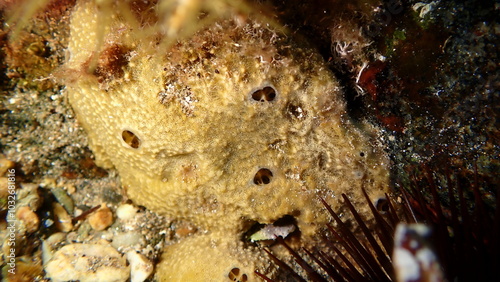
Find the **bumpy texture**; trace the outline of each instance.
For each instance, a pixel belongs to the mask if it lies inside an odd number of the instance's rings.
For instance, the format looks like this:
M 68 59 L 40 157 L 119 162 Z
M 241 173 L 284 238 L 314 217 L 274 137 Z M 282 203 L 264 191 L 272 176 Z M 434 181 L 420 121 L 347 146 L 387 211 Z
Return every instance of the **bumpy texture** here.
M 339 86 L 318 55 L 311 49 L 293 41 L 291 37 L 274 32 L 266 24 L 248 19 L 222 19 L 166 50 L 158 51 L 154 40 L 144 40 L 141 29 L 128 23 L 127 17 L 112 17 L 109 26 L 101 27 L 93 2 L 83 2 L 76 7 L 72 17 L 68 59 L 65 68 L 73 72 L 67 79 L 67 92 L 78 119 L 89 135 L 90 144 L 99 165 L 117 169 L 129 196 L 138 204 L 167 215 L 190 220 L 205 231 L 166 249 L 157 277 L 162 280 L 187 281 L 194 276 L 200 281 L 252 278 L 254 269 L 271 271 L 267 255 L 243 240 L 243 234 L 256 222 L 263 224 L 271 223 L 287 215 L 292 216 L 306 243 L 329 218 L 317 197 L 323 197 L 334 206 L 340 194 L 345 193 L 357 199 L 363 186 L 375 198 L 381 196 L 387 186 L 387 162 L 378 148 L 371 145 L 373 129 L 367 125 L 354 126 L 347 118 Z M 99 41 L 99 32 L 105 32 L 104 41 Z M 161 42 L 161 36 L 152 37 Z

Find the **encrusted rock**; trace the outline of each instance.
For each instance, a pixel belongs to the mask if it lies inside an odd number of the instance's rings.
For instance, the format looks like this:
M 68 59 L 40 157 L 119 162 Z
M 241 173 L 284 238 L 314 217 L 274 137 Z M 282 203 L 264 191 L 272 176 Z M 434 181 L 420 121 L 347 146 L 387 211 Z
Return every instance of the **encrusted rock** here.
M 127 266 L 125 258 L 120 255 L 116 249 L 108 245 L 84 244 L 77 243 L 64 246 L 54 254 L 51 260 L 47 264 L 45 268 L 48 277 L 55 281 L 63 281 L 78 280 L 82 282 L 100 281 L 111 282 L 125 281 L 129 278 L 130 272 L 129 266 Z

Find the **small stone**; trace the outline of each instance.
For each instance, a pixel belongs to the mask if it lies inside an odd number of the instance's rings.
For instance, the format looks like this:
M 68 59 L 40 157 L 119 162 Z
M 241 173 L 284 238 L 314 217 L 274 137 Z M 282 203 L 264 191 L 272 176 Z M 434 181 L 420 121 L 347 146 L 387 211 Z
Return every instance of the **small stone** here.
M 60 232 L 58 232 L 53 234 L 48 238 L 46 240 L 42 240 L 42 260 L 44 265 L 51 260 L 55 251 L 58 247 L 63 242 L 66 237 L 66 233 Z
M 128 220 L 133 218 L 137 213 L 138 209 L 134 205 L 128 204 L 123 204 L 119 206 L 116 211 L 117 217 L 122 220 Z
M 53 207 L 55 218 L 55 222 L 57 229 L 63 232 L 68 232 L 72 230 L 73 228 L 72 219 L 65 209 L 58 203 L 53 203 Z
M 54 187 L 50 190 L 59 203 L 65 208 L 68 213 L 72 214 L 74 210 L 74 205 L 73 200 L 72 200 L 64 189 L 60 187 Z
M 0 199 L 7 199 L 8 194 L 9 196 L 8 188 L 9 182 L 7 177 L 0 177 Z
M 49 177 L 43 178 L 40 184 L 41 187 L 50 189 L 51 188 L 56 187 L 56 179 Z
M 75 208 L 73 216 L 74 215 L 76 217 L 77 217 L 81 215 L 82 215 L 83 212 L 84 211 L 78 208 Z
M 43 201 L 42 196 L 41 198 L 38 189 L 38 185 L 34 183 L 21 183 L 21 189 L 17 189 L 17 196 L 16 205 L 19 207 L 24 206 L 28 206 L 31 210 L 36 211 L 41 205 Z
M 16 213 L 16 217 L 21 221 L 22 221 L 25 227 L 27 232 L 30 233 L 34 232 L 39 229 L 38 228 L 40 223 L 40 221 L 36 213 L 33 211 L 27 206 L 23 206 L 18 209 Z
M 56 282 L 63 281 L 78 280 L 82 282 L 97 281 L 113 282 L 116 281 L 125 281 L 129 278 L 130 272 L 129 268 L 126 264 L 125 258 L 120 255 L 116 249 L 108 245 L 86 244 L 75 243 L 65 246 L 55 253 L 51 260 L 46 266 L 45 270 L 49 278 Z
M 0 176 L 4 176 L 6 173 L 10 168 L 14 168 L 15 164 L 14 162 L 5 158 L 0 158 Z
M 105 229 L 110 226 L 113 222 L 113 215 L 110 209 L 104 204 L 102 204 L 100 208 L 95 212 L 89 216 L 88 220 L 90 225 L 93 229 L 97 231 L 101 231 Z
M 146 280 L 152 273 L 154 268 L 152 262 L 145 257 L 141 254 L 140 254 L 132 250 L 126 253 L 128 262 L 129 262 L 131 270 L 131 282 L 141 282 Z
M 75 193 L 76 192 L 76 188 L 75 185 L 71 184 L 69 184 L 66 186 L 66 190 L 69 195 L 71 195 Z
M 111 245 L 117 249 L 120 250 L 127 247 L 136 245 L 141 243 L 141 240 L 144 240 L 142 235 L 139 232 L 135 231 L 128 231 L 130 232 L 119 233 L 117 234 L 113 237 Z

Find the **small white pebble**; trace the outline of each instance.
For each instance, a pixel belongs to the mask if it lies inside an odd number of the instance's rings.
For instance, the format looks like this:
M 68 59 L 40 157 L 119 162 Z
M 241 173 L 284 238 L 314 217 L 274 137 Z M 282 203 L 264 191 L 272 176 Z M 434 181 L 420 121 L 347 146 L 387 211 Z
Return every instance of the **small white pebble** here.
M 130 204 L 123 204 L 118 207 L 116 211 L 117 217 L 122 220 L 128 220 L 134 217 L 136 214 L 138 210 L 137 207 L 134 206 Z

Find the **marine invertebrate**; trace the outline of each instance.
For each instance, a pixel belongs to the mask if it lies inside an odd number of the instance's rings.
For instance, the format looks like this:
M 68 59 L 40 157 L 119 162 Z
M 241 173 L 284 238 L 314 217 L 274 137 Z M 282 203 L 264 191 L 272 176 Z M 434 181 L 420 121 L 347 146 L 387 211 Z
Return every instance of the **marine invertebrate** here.
M 231 17 L 222 18 L 198 31 L 187 40 L 182 40 L 167 50 L 156 50 L 150 41 L 138 41 L 142 29 L 130 24 L 125 17 L 111 20 L 101 45 L 96 34 L 99 7 L 91 1 L 81 1 L 73 11 L 69 44 L 70 55 L 64 67 L 78 78 L 67 80 L 68 96 L 79 120 L 88 133 L 97 164 L 106 167 L 116 167 L 131 199 L 153 210 L 192 221 L 204 231 L 166 248 L 158 275 L 159 279 L 219 279 L 237 272 L 251 278 L 256 265 L 267 269 L 271 266 L 263 252 L 240 239 L 253 223 L 270 224 L 286 215 L 293 216 L 302 237 L 314 240 L 317 223 L 329 221 L 316 199 L 319 194 L 333 205 L 339 193 L 359 194 L 363 186 L 376 198 L 387 189 L 386 159 L 367 132 L 374 132 L 367 123 L 362 130 L 346 120 L 344 105 L 338 85 L 317 54 L 305 44 L 283 35 L 258 20 L 249 18 L 242 22 Z M 98 58 L 95 70 L 109 70 L 110 76 L 101 71 L 88 72 L 88 67 L 93 58 Z M 116 50 L 124 50 L 114 62 L 107 57 Z
M 499 233 L 500 219 L 498 190 L 495 199 L 489 199 L 481 191 L 488 183 L 480 180 L 476 169 L 472 181 L 467 179 L 460 170 L 453 174 L 448 170 L 432 169 L 424 164 L 420 170 L 414 170 L 412 183 L 401 190 L 400 198 L 403 200 L 398 204 L 394 195 L 386 195 L 383 205 L 374 205 L 365 192 L 364 196 L 371 211 L 371 217 L 362 217 L 349 198 L 343 195 L 345 205 L 352 215 L 358 227 L 353 227 L 327 204 L 323 202 L 330 215 L 334 218 L 337 225 L 327 224 L 328 230 L 324 237 L 325 243 L 312 249 L 292 250 L 283 239 L 278 240 L 294 257 L 297 264 L 294 268 L 280 259 L 269 250 L 269 256 L 300 282 L 305 277 L 312 281 L 325 281 L 325 277 L 339 281 L 402 281 L 427 280 L 440 281 L 444 280 L 469 281 L 477 277 L 482 281 L 498 281 L 496 265 L 500 259 L 499 246 Z M 267 281 L 274 281 L 258 270 L 257 275 Z M 361 228 L 361 232 L 353 231 Z M 444 183 L 438 179 L 444 178 Z M 469 193 L 472 199 L 467 199 Z M 470 206 L 471 201 L 476 204 Z M 369 224 L 373 220 L 376 224 Z
M 167 31 L 170 27 L 165 27 L 162 23 L 169 22 L 167 23 L 172 23 L 168 16 L 156 13 L 157 9 L 151 9 L 156 4 L 155 0 L 144 5 L 145 1 L 138 1 L 122 2 L 121 0 L 119 4 L 127 3 L 124 5 L 114 5 L 115 1 L 103 0 L 105 1 L 99 1 L 100 6 L 96 10 L 101 16 L 109 13 L 113 17 L 106 17 L 102 25 L 98 25 L 103 29 L 96 29 L 96 37 L 97 39 L 93 51 L 86 52 L 92 54 L 85 63 L 81 65 L 81 68 L 74 66 L 76 70 L 73 75 L 74 80 L 80 79 L 80 76 L 84 76 L 87 81 L 90 81 L 88 85 L 98 85 L 98 88 L 112 95 L 116 94 L 115 89 L 123 90 L 130 89 L 119 85 L 126 83 L 136 83 L 132 80 L 130 80 L 131 74 L 133 75 L 136 70 L 141 68 L 144 64 L 139 63 L 140 67 L 136 63 L 141 61 L 133 57 L 148 55 L 152 61 L 159 61 L 157 54 L 154 52 L 147 51 L 142 48 L 150 42 L 154 42 L 151 45 L 153 50 L 160 50 L 163 52 L 170 49 L 164 48 L 169 46 L 163 46 L 159 47 L 155 45 L 157 41 L 163 43 L 169 41 L 164 39 L 171 39 L 173 38 L 168 36 L 180 35 L 182 34 L 178 32 L 183 30 L 179 21 L 175 22 L 171 25 L 175 28 Z M 357 61 L 353 55 L 351 49 L 345 49 L 350 51 L 345 53 L 343 56 L 338 57 L 342 60 L 332 61 L 338 64 L 338 61 L 343 61 L 347 70 L 344 70 L 339 77 L 346 77 L 351 76 L 350 80 L 351 84 L 347 83 L 344 83 L 345 90 L 346 89 L 352 88 L 354 78 L 356 78 L 356 83 L 363 82 L 369 86 L 374 86 L 371 88 L 377 91 L 372 91 L 370 96 L 366 95 L 364 99 L 371 97 L 373 105 L 372 110 L 375 109 L 375 113 L 380 123 L 385 125 L 386 129 L 401 131 L 405 128 L 398 125 L 397 120 L 392 115 L 388 115 L 388 111 L 394 113 L 395 103 L 390 101 L 394 101 L 395 100 L 400 101 L 400 98 L 404 99 L 404 95 L 399 95 L 401 89 L 399 84 L 387 83 L 382 83 L 383 81 L 387 81 L 388 76 L 397 77 L 398 72 L 386 73 L 385 70 L 390 70 L 390 67 L 384 70 L 370 69 L 369 65 L 367 69 L 359 66 L 365 66 L 366 60 L 360 60 L 359 54 L 360 55 L 365 55 L 366 49 L 361 50 L 355 54 L 359 56 Z M 236 236 L 249 229 L 247 227 L 254 224 L 266 227 L 262 229 L 264 233 L 281 233 L 285 235 L 289 234 L 291 229 L 292 231 L 296 226 L 298 231 L 290 240 L 295 244 L 297 243 L 297 236 L 302 241 L 306 241 L 310 239 L 309 237 L 301 233 L 301 232 L 307 224 L 314 221 L 308 221 L 308 219 L 300 218 L 300 220 L 296 220 L 295 218 L 300 216 L 301 212 L 294 210 L 291 215 L 284 216 L 293 219 L 288 225 L 282 226 L 276 227 L 276 221 L 262 221 L 257 215 L 251 219 L 246 218 L 242 220 L 238 219 L 234 219 L 232 223 L 218 221 L 214 226 L 214 221 L 204 226 L 200 225 L 200 233 L 194 235 L 197 236 L 202 236 L 206 235 L 208 236 L 203 238 L 212 238 L 221 244 L 217 247 L 222 253 L 228 249 L 227 245 L 234 246 L 242 236 Z M 192 84 L 197 84 L 191 81 L 189 83 L 179 82 L 176 76 L 180 73 L 179 78 L 189 74 L 195 74 L 190 71 L 184 73 L 181 71 L 165 70 L 165 73 L 174 73 L 173 78 L 169 81 L 173 83 L 165 84 L 158 93 L 157 98 L 161 103 L 164 106 L 168 109 L 167 113 L 172 113 L 171 109 L 175 108 L 187 118 L 196 118 L 197 111 L 205 111 L 207 103 L 199 99 L 200 93 L 191 87 Z M 284 114 L 289 120 L 295 123 L 305 122 L 309 122 L 311 117 L 316 120 L 318 115 L 315 109 L 311 110 L 307 103 L 298 104 L 294 103 L 289 103 L 283 108 L 280 102 L 283 96 L 283 87 L 276 88 L 274 84 L 266 84 L 264 85 L 253 85 L 257 90 L 250 93 L 246 93 L 248 100 L 263 107 L 267 107 L 266 109 L 285 109 L 286 114 Z M 262 45 L 250 46 L 243 41 L 238 41 L 239 39 L 232 38 L 233 42 L 245 48 L 245 55 L 253 57 L 259 61 L 264 66 L 268 66 L 272 69 L 279 69 L 274 63 L 284 58 L 289 59 L 290 55 L 282 56 L 276 61 L 274 55 L 279 51 L 287 48 L 282 48 L 285 41 L 281 39 L 277 42 L 266 45 L 264 49 Z M 199 175 L 204 175 L 204 167 L 199 165 L 199 162 L 191 161 L 177 165 L 175 162 L 172 167 L 178 167 L 178 175 L 173 177 L 166 174 L 164 179 L 168 182 L 172 181 L 173 178 L 175 182 L 182 182 L 182 185 L 193 185 L 195 193 L 199 190 L 206 190 L 202 186 L 198 184 Z M 272 167 L 268 165 L 256 165 L 253 170 L 246 179 L 248 181 L 263 190 L 269 188 L 279 190 L 279 187 L 275 187 L 276 179 L 279 179 L 282 175 L 279 171 L 279 166 L 278 169 L 278 174 L 276 167 Z M 176 20 L 189 19 L 198 23 L 202 22 L 206 23 L 209 22 L 214 23 L 213 20 L 221 15 L 213 12 L 204 13 L 199 17 L 191 15 L 185 16 L 184 17 L 187 6 L 193 7 L 197 9 L 207 2 L 199 1 L 182 1 L 182 6 L 175 9 L 175 4 L 172 3 L 168 9 L 172 10 L 174 15 L 180 15 Z M 147 149 L 149 137 L 149 134 L 143 134 L 133 128 L 126 128 L 121 131 L 121 139 L 130 150 L 135 149 L 138 153 L 143 154 L 143 149 Z M 297 171 L 291 171 L 284 174 L 288 179 L 292 179 L 302 183 L 304 188 L 303 191 L 308 190 L 309 184 L 314 182 L 319 174 L 311 173 L 313 174 L 306 174 L 311 171 L 315 171 L 316 164 L 312 164 L 309 168 L 304 170 L 307 173 L 302 174 Z M 422 139 L 429 139 L 428 136 L 438 136 L 442 137 L 441 130 L 435 129 L 436 134 L 422 134 L 422 132 L 415 132 L 410 130 L 404 133 L 411 142 L 404 146 L 402 152 L 409 152 L 412 158 L 418 158 L 422 157 L 422 154 L 416 153 L 413 147 L 414 143 L 412 138 L 422 136 Z M 344 21 L 347 17 L 351 17 L 351 13 L 341 13 L 336 6 L 333 10 L 336 14 L 329 14 L 328 9 L 323 7 L 319 11 L 313 15 L 321 15 L 325 14 L 324 18 L 317 20 L 316 23 L 323 22 L 331 22 L 334 17 L 338 23 L 339 22 Z M 286 139 L 279 139 L 269 144 L 268 148 L 271 150 L 276 150 L 280 154 L 287 154 L 292 156 L 287 159 L 293 159 L 297 156 L 291 149 L 290 142 Z M 399 20 L 394 17 L 393 26 L 395 22 L 398 27 L 397 31 L 388 31 L 389 37 L 393 38 L 390 45 L 389 44 L 391 50 L 393 46 L 401 46 L 401 32 L 403 31 L 402 35 L 407 36 L 413 33 L 407 29 L 401 29 L 402 25 Z M 111 30 L 111 34 L 117 35 L 113 30 L 113 25 L 118 22 L 123 23 L 123 27 L 131 27 L 132 32 L 129 35 L 133 37 L 130 41 L 125 40 L 119 36 L 116 36 L 115 40 L 106 37 L 107 32 Z M 247 269 L 251 269 L 251 267 L 240 267 L 244 264 L 239 260 L 235 260 L 235 267 L 231 268 L 227 276 L 231 279 L 248 279 L 249 275 L 247 275 Z M 174 250 L 169 253 L 175 253 L 176 250 L 180 250 L 186 253 L 190 249 L 185 246 L 191 246 L 198 244 L 205 250 L 210 250 L 214 249 L 214 243 L 207 247 L 207 241 L 199 240 L 197 241 L 193 240 L 185 244 L 181 241 L 180 245 L 173 246 L 168 250 Z M 254 28 L 257 30 L 262 27 L 266 28 L 265 22 L 252 19 L 247 19 L 247 15 L 239 14 L 234 21 L 237 28 L 223 33 L 224 34 L 228 34 L 241 33 L 235 30 L 239 27 L 242 27 L 250 21 L 260 23 L 260 28 Z M 185 33 L 180 40 L 181 42 L 178 46 L 173 48 L 178 48 L 185 51 L 185 50 L 189 50 L 188 44 L 195 42 L 201 38 L 207 38 L 207 36 L 197 34 L 192 38 L 188 38 Z M 455 123 L 455 117 L 453 117 L 453 121 L 441 129 L 452 129 L 456 128 L 460 133 L 469 131 L 471 127 L 464 126 L 459 122 Z M 362 32 L 364 28 L 363 24 L 358 24 L 358 19 L 351 19 L 351 24 L 354 28 L 352 33 L 363 39 L 364 36 Z M 234 250 L 238 250 L 242 248 L 246 249 L 250 252 L 258 252 L 258 250 L 253 250 L 252 247 L 247 247 L 252 244 L 246 241 L 240 246 L 228 248 Z M 118 7 L 120 11 L 129 4 L 132 7 L 130 15 L 126 13 L 111 11 L 110 7 Z M 212 59 L 214 56 L 217 57 L 218 53 L 211 53 L 207 57 L 200 56 L 204 59 L 203 64 L 207 62 L 220 62 L 221 60 Z M 490 141 L 496 139 L 493 134 L 488 136 L 493 138 L 486 138 L 486 143 L 485 148 L 495 148 L 495 142 Z M 484 124 L 484 118 L 482 123 L 480 119 L 479 120 L 474 116 L 470 123 L 464 123 L 475 126 L 476 129 L 480 128 L 479 124 Z M 317 158 L 318 162 L 318 167 L 322 167 L 328 159 L 325 155 L 319 154 Z M 319 185 L 320 187 L 316 192 L 334 195 L 334 193 L 339 191 L 329 191 L 330 187 L 325 189 L 323 185 Z M 404 64 L 407 60 L 398 59 L 399 63 L 392 63 L 388 60 L 388 65 L 398 65 L 404 67 L 417 65 L 415 64 Z M 255 233 L 254 237 L 250 236 L 250 241 L 254 240 L 260 240 L 260 238 L 272 238 L 272 235 L 266 234 L 263 235 Z M 199 47 L 199 42 L 193 45 L 194 55 L 192 56 L 196 57 L 197 50 L 206 51 L 211 48 L 205 48 L 206 46 Z M 335 37 L 330 40 L 334 42 L 351 42 L 351 40 L 345 40 L 347 38 L 334 36 Z M 174 61 L 178 62 L 183 60 L 183 51 L 173 52 L 179 56 Z M 467 108 L 467 109 L 471 108 L 469 103 L 460 103 L 465 106 L 457 109 L 456 113 L 462 113 L 461 109 Z M 475 75 L 469 77 L 478 77 L 475 68 L 477 64 L 470 64 L 470 68 Z M 292 50 L 297 46 L 305 50 L 310 49 L 301 44 L 293 45 L 295 44 L 290 44 Z M 174 211 L 169 214 L 178 217 L 184 217 L 175 213 L 176 208 L 174 204 L 169 204 Z M 228 252 L 231 259 L 245 252 Z M 488 107 L 483 107 L 491 110 L 487 116 L 488 120 L 495 120 L 489 117 L 494 116 L 494 111 Z M 149 40 L 151 35 L 151 31 L 158 31 L 158 33 L 154 40 Z M 460 51 L 468 57 L 472 54 L 481 54 L 481 53 L 465 51 Z M 432 70 L 433 68 L 429 68 L 427 64 L 419 63 L 423 70 Z M 404 53 L 408 54 L 402 57 L 408 60 L 407 56 L 414 57 L 415 53 L 411 51 Z M 232 144 L 226 147 L 232 151 L 241 149 L 237 147 Z M 223 27 L 231 26 L 220 23 L 225 21 L 224 20 L 219 18 L 217 24 Z M 462 50 L 463 43 L 457 40 L 455 46 Z M 207 43 L 207 46 L 217 45 L 220 41 L 216 40 L 215 41 Z M 300 25 L 306 24 L 306 20 L 296 20 L 297 24 Z M 147 36 L 138 36 L 137 31 L 138 30 L 144 31 L 149 30 L 143 33 Z M 232 211 L 236 210 L 238 212 L 239 204 L 236 204 L 237 208 L 232 207 L 225 209 Z M 438 88 L 438 90 L 435 95 L 439 96 L 443 95 L 443 90 Z M 477 37 L 482 37 L 483 29 L 475 31 L 477 32 Z M 97 82 L 88 80 L 88 75 L 97 78 Z M 443 142 L 440 139 L 439 143 L 443 147 L 447 147 L 449 143 Z M 296 142 L 294 146 L 299 149 L 302 148 L 301 142 Z M 228 259 L 222 263 L 223 266 L 234 262 Z M 206 184 L 209 186 L 216 181 L 205 182 L 201 179 L 201 183 Z M 294 9 L 303 14 L 312 15 L 312 13 L 306 13 L 301 9 Z M 70 81 L 69 80 L 68 85 L 73 83 L 73 87 L 78 87 L 80 84 Z M 425 152 L 425 157 L 435 153 L 430 150 Z M 120 157 L 114 157 L 115 160 L 127 161 L 127 159 Z M 446 40 L 445 44 L 448 48 L 453 40 Z M 196 215 L 188 215 L 186 217 L 192 220 L 198 216 Z M 366 156 L 363 151 L 358 154 L 362 159 Z M 214 273 L 221 273 L 225 271 L 224 269 L 217 269 Z M 195 266 L 204 265 L 202 261 L 198 260 Z M 492 91 L 488 93 L 496 93 L 490 87 L 486 87 L 487 91 Z M 349 129 L 351 124 L 349 122 L 342 124 Z M 425 82 L 426 86 L 428 79 L 421 78 L 418 80 Z M 418 46 L 412 42 L 408 41 L 409 44 L 403 44 L 407 46 L 413 45 Z M 440 50 L 445 47 L 438 44 L 435 46 Z M 323 46 L 330 46 L 328 40 L 324 40 L 322 43 L 328 42 Z M 135 109 L 135 106 L 124 106 L 127 110 L 131 108 Z M 332 196 L 328 201 L 335 204 L 335 201 Z M 233 223 L 240 224 L 241 227 L 234 228 Z M 488 73 L 495 73 L 491 71 L 492 67 L 487 67 Z M 490 85 L 494 85 L 494 83 L 489 83 L 495 81 L 494 79 L 490 79 L 488 83 Z M 199 28 L 198 24 L 195 28 L 191 29 L 192 33 Z M 418 97 L 425 97 L 425 93 L 419 93 Z M 343 14 L 349 16 L 344 16 L 342 20 L 338 19 L 342 17 L 337 14 Z M 252 145 L 259 149 L 259 144 L 252 143 Z M 376 9 L 369 9 L 371 5 L 366 5 L 370 11 L 370 13 Z M 267 117 L 264 112 L 257 112 L 265 117 Z M 470 9 L 456 9 L 454 6 L 453 9 L 467 11 Z M 498 154 L 485 153 L 488 155 L 498 156 Z M 445 123 L 450 121 L 450 119 L 442 119 Z M 227 201 L 220 206 L 227 207 Z M 243 148 L 246 148 L 244 144 L 237 143 Z M 309 206 L 306 202 L 305 205 L 297 204 L 297 206 Z M 476 59 L 481 59 L 481 55 L 476 55 Z M 398 96 L 387 95 L 388 94 L 397 93 Z M 437 123 L 431 122 L 427 123 L 433 126 Z M 175 201 L 180 198 L 176 196 L 172 198 Z M 494 171 L 495 168 L 489 167 L 489 171 Z M 396 157 L 396 163 L 399 164 L 400 160 Z M 494 28 L 494 20 L 490 27 L 490 28 Z M 323 130 L 317 130 L 316 133 L 310 133 L 313 135 Z M 483 96 L 494 98 L 493 94 L 491 96 L 485 95 Z M 411 120 L 414 124 L 417 121 L 412 118 Z M 375 56 L 374 59 L 380 59 L 380 56 Z M 434 69 L 437 70 L 443 70 L 443 67 Z M 456 124 L 456 126 L 447 127 L 451 124 Z M 290 5 L 290 1 L 286 1 L 286 5 Z M 336 3 L 341 1 L 329 1 L 332 3 Z M 134 46 L 134 42 L 142 42 Z M 331 54 L 327 55 L 323 54 L 327 59 Z M 449 91 L 455 93 L 460 93 L 460 91 Z M 462 99 L 452 99 L 456 101 L 462 101 Z M 270 123 L 275 123 L 274 119 L 271 119 Z M 279 186 L 286 182 L 278 182 Z M 453 4 L 448 4 L 451 6 L 455 5 L 456 3 L 452 1 Z M 469 146 L 468 143 L 464 142 L 465 146 L 463 147 Z M 165 4 L 168 2 L 164 0 L 161 4 Z M 421 42 L 427 42 L 427 40 L 418 40 Z M 304 58 L 296 55 L 294 58 Z M 187 64 L 188 66 L 196 65 L 197 63 L 190 64 L 192 65 Z M 413 76 L 414 71 L 413 70 L 409 73 Z M 452 16 L 454 17 L 447 17 L 450 19 L 459 17 Z M 443 101 L 447 104 L 450 99 Z M 469 119 L 464 116 L 461 120 Z M 318 144 L 314 142 L 309 142 L 313 145 Z M 205 26 L 205 27 L 213 30 L 212 27 Z M 477 44 L 479 45 L 483 45 L 483 41 Z M 434 109 L 439 108 L 439 112 L 442 109 L 436 106 Z M 310 128 L 317 128 L 315 124 Z M 219 144 L 218 142 L 214 142 L 214 146 Z M 396 78 L 395 82 L 402 81 Z M 479 143 L 484 141 L 478 138 Z M 463 143 L 457 140 L 456 144 Z M 495 52 L 486 52 L 491 54 L 495 54 Z M 32 45 L 36 50 L 37 45 Z M 307 6 L 315 6 L 308 3 Z M 211 21 L 205 21 L 208 17 Z M 282 36 L 278 32 L 278 38 Z M 428 56 L 424 56 L 428 62 Z M 217 68 L 215 72 L 221 72 Z M 457 80 L 453 75 L 453 81 Z M 467 93 L 473 93 L 473 91 L 467 91 Z M 345 95 L 349 98 L 349 92 Z M 168 140 L 176 140 L 174 137 Z M 166 159 L 170 159 L 171 156 L 167 156 Z M 209 234 L 203 234 L 203 232 L 209 232 Z M 285 70 L 284 76 L 288 75 Z M 118 133 L 116 137 L 119 138 L 120 134 Z M 150 29 L 146 28 L 149 26 L 153 27 Z M 219 85 L 219 83 L 215 83 L 212 85 Z M 230 95 L 225 95 L 228 97 L 234 97 Z M 226 108 L 221 107 L 224 112 Z M 90 126 L 86 128 L 93 130 Z M 292 39 L 289 42 L 295 43 Z M 244 123 L 242 121 L 241 124 L 245 127 Z M 216 156 L 213 153 L 210 157 Z M 226 182 L 219 182 L 224 185 Z M 148 188 L 143 185 L 141 188 Z M 373 75 L 369 75 L 371 70 Z M 287 92 L 284 97 L 288 97 Z M 389 109 L 387 105 L 392 105 Z M 234 137 L 229 139 L 234 141 Z M 270 157 L 274 160 L 274 155 Z M 483 23 L 484 18 L 480 19 Z M 470 59 L 465 61 L 468 62 L 472 60 Z M 165 7 L 170 5 L 161 5 Z M 224 65 L 229 65 L 232 63 L 228 63 Z M 137 77 L 144 78 L 141 75 Z M 128 105 L 126 102 L 122 105 Z M 205 105 L 200 108 L 199 105 Z M 243 188 L 254 187 L 252 186 L 245 187 Z M 291 242 L 287 242 L 287 244 L 292 244 Z M 87 31 L 92 30 L 90 27 Z M 362 58 L 370 57 L 369 55 Z M 369 1 L 373 3 L 377 1 Z M 444 10 L 440 7 L 440 11 Z M 342 31 L 346 31 L 345 27 Z M 435 33 L 434 29 L 431 33 Z M 248 42 L 252 43 L 255 41 L 250 41 Z M 204 74 L 204 72 L 200 72 L 200 74 Z M 458 84 L 464 85 L 464 83 L 460 83 Z M 438 103 L 434 103 L 432 104 L 438 105 Z M 400 116 L 396 112 L 396 116 Z M 242 120 L 246 121 L 249 119 L 244 119 Z M 329 150 L 321 150 L 325 152 Z M 232 153 L 228 153 L 228 155 L 232 155 Z M 311 160 L 315 160 L 314 158 L 310 158 Z M 300 227 L 296 225 L 300 223 Z M 227 244 L 227 242 L 231 242 L 231 244 Z M 250 260 L 254 260 L 253 256 Z M 337 67 L 333 66 L 334 70 Z M 414 34 L 421 34 L 420 32 Z M 484 102 L 489 101 L 485 99 Z M 188 123 L 191 125 L 195 123 Z M 244 136 L 251 136 L 248 134 Z M 473 145 L 476 147 L 477 143 Z M 331 148 L 327 146 L 326 149 Z M 310 229 L 316 228 L 315 226 Z M 220 10 L 224 12 L 224 9 Z M 133 22 L 137 20 L 137 23 Z M 485 28 L 485 25 L 481 26 Z M 214 34 L 220 34 L 215 32 Z M 382 37 L 386 37 L 384 34 Z M 310 36 L 316 38 L 316 36 Z M 484 45 L 488 47 L 488 44 Z M 138 49 L 141 52 L 137 52 Z M 81 51 L 84 53 L 87 51 Z M 237 65 L 235 62 L 233 65 Z M 162 75 L 161 78 L 165 78 Z M 293 85 L 293 82 L 289 83 Z M 304 93 L 308 93 L 306 90 Z M 121 97 L 121 94 L 117 95 Z M 312 96 L 316 97 L 318 96 L 314 95 Z M 474 104 L 478 104 L 476 101 Z M 401 106 L 400 104 L 395 106 Z M 421 108 L 425 110 L 425 107 Z M 208 137 L 208 134 L 204 135 Z M 467 140 L 467 137 L 463 139 Z M 108 144 L 105 141 L 104 144 Z M 306 153 L 301 155 L 307 155 Z M 222 212 L 217 214 L 223 214 Z M 228 218 L 232 220 L 232 217 Z M 281 220 L 284 217 L 280 217 Z M 318 223 L 322 223 L 320 220 Z M 227 246 L 221 246 L 225 244 Z M 186 267 L 182 269 L 188 269 Z M 490 45 L 491 46 L 497 46 L 495 45 Z M 461 66 L 460 62 L 458 65 Z M 281 46 L 277 48 L 276 46 Z M 147 87 L 143 89 L 148 89 Z M 221 227 L 224 223 L 225 225 Z M 216 97 L 220 96 L 215 95 Z M 453 151 L 454 149 L 449 150 Z M 263 237 L 256 236 L 258 235 Z M 251 83 L 251 81 L 247 83 Z M 390 102 L 390 104 L 386 103 Z M 386 99 L 391 98 L 393 99 Z
M 252 278 L 254 267 L 272 268 L 265 254 L 242 237 L 255 223 L 269 225 L 284 217 L 293 218 L 293 226 L 306 242 L 315 240 L 317 223 L 328 221 L 327 215 L 316 212 L 323 208 L 315 199 L 319 194 L 334 206 L 339 193 L 359 194 L 361 187 L 366 187 L 375 198 L 387 189 L 387 160 L 374 141 L 375 129 L 366 123 L 352 124 L 346 116 L 340 88 L 318 54 L 304 43 L 280 32 L 260 18 L 236 13 L 231 9 L 206 9 L 198 15 L 199 7 L 206 8 L 200 1 L 186 1 L 182 6 L 166 8 L 171 2 L 111 1 L 79 1 L 72 12 L 68 53 L 64 67 L 66 91 L 80 122 L 87 132 L 98 164 L 104 167 L 117 169 L 130 197 L 137 203 L 156 211 L 194 222 L 201 231 L 166 249 L 159 275 L 159 279 L 176 279 L 226 277 Z M 197 22 L 196 31 L 188 31 L 183 22 L 186 17 Z M 219 265 L 208 265 L 208 256 L 221 258 Z M 185 4 L 195 5 L 188 16 Z M 156 9 L 172 13 L 155 13 Z

